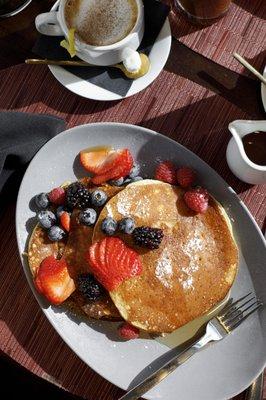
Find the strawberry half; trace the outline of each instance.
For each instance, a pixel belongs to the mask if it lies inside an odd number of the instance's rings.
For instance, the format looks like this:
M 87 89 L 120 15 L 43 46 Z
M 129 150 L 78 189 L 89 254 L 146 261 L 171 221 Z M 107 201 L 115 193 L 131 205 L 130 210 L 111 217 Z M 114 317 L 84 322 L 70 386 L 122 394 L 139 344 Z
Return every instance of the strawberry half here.
M 70 215 L 68 212 L 64 211 L 61 215 L 60 218 L 60 222 L 63 229 L 67 232 L 71 231 L 70 230 L 70 224 L 71 220 Z
M 112 161 L 113 166 L 109 169 L 108 169 L 104 172 L 98 174 L 92 178 L 92 182 L 96 185 L 99 185 L 109 180 L 116 179 L 127 176 L 130 172 L 133 166 L 133 159 L 131 154 L 129 150 L 127 149 L 117 150 L 117 157 Z
M 134 250 L 129 247 L 120 239 L 116 237 L 107 237 L 93 244 L 89 249 L 86 258 L 92 272 L 100 283 L 109 291 L 111 291 L 118 287 L 123 281 L 135 276 L 141 275 L 142 267 L 140 256 Z
M 61 304 L 64 301 L 74 292 L 75 288 L 74 282 L 70 276 L 68 272 L 67 264 L 64 259 L 56 260 L 53 256 L 49 256 L 42 261 L 39 268 L 34 282 L 36 287 L 38 291 L 46 297 L 49 302 L 55 305 Z

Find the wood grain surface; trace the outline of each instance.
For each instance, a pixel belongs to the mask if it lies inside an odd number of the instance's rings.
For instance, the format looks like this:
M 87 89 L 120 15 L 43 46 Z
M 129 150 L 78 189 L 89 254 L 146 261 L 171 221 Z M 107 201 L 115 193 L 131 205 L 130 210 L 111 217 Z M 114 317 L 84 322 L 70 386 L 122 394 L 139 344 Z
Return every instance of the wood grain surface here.
M 221 57 L 214 58 L 212 53 L 205 54 L 204 46 L 195 49 L 220 63 L 218 64 L 192 50 L 174 39 L 168 62 L 156 81 L 144 91 L 130 98 L 114 102 L 97 102 L 80 98 L 64 89 L 49 72 L 46 66 L 28 66 L 21 64 L 25 58 L 30 56 L 30 50 L 36 36 L 33 26 L 34 17 L 40 12 L 48 9 L 54 2 L 42 0 L 36 1 L 19 16 L 0 22 L 0 109 L 40 113 L 49 113 L 65 119 L 69 127 L 84 123 L 106 121 L 124 122 L 143 126 L 160 132 L 184 145 L 193 151 L 216 170 L 234 189 L 250 210 L 261 229 L 265 229 L 266 199 L 266 185 L 253 186 L 242 183 L 232 175 L 227 166 L 225 158 L 225 150 L 230 137 L 227 126 L 229 122 L 235 119 L 261 119 L 265 118 L 260 99 L 260 84 L 249 76 L 243 76 L 225 67 L 235 68 L 223 61 L 222 56 L 226 35 L 222 41 L 216 25 L 204 29 L 210 35 L 215 32 L 218 38 L 215 53 Z M 42 313 L 28 286 L 20 263 L 15 234 L 15 199 L 10 198 L 8 207 L 1 213 L 0 224 L 0 337 L 0 350 L 35 374 L 50 381 L 72 393 L 88 399 L 107 400 L 116 400 L 123 392 L 103 379 L 76 357 L 53 329 Z M 252 53 L 252 59 L 256 59 L 257 67 L 261 69 L 265 60 L 261 55 L 261 32 L 254 28 L 248 37 L 244 35 L 246 41 L 256 43 L 256 54 Z M 239 17 L 249 15 L 250 21 L 258 17 L 258 13 L 265 2 L 257 0 L 257 6 L 243 9 L 244 1 L 236 1 L 236 6 L 242 4 Z M 196 31 L 189 26 L 188 38 L 203 40 L 203 30 Z M 262 24 L 261 28 L 265 38 L 266 26 Z M 244 400 L 244 393 L 234 399 Z M 183 19 L 183 27 L 188 23 Z

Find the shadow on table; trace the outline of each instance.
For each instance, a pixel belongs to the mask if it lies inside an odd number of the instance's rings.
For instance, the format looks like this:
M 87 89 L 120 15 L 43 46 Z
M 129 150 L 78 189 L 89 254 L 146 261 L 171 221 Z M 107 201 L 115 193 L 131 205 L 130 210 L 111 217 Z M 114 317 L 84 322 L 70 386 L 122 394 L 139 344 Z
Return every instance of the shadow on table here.
M 263 19 L 265 19 L 265 1 L 263 0 L 254 1 L 238 0 L 234 0 L 234 3 L 245 10 L 253 15 L 255 15 L 260 18 Z

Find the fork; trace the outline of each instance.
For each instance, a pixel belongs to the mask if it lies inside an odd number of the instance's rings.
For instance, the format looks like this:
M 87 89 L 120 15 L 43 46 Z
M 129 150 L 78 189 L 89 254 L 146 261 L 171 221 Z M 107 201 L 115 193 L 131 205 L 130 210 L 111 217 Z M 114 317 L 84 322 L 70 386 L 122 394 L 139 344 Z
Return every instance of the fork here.
M 207 324 L 205 334 L 196 342 L 182 352 L 174 355 L 158 369 L 143 381 L 134 387 L 117 400 L 136 400 L 164 379 L 170 374 L 179 366 L 188 360 L 192 356 L 204 348 L 204 347 L 212 342 L 216 342 L 221 340 L 228 336 L 233 331 L 252 314 L 264 304 L 255 297 L 251 292 L 232 303 L 232 299 L 230 299 L 226 306 L 221 310 L 219 314 L 210 320 Z M 174 349 L 178 351 L 178 347 Z

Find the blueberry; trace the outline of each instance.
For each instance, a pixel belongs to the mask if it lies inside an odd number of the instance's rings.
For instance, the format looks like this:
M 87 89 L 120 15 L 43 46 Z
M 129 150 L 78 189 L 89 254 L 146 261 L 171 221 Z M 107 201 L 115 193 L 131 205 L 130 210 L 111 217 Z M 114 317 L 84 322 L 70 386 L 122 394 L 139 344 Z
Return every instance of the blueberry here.
M 65 207 L 63 206 L 59 206 L 56 211 L 56 215 L 58 219 L 59 219 L 64 212 L 67 211 Z
M 134 164 L 128 176 L 130 177 L 128 178 L 134 178 L 138 176 L 139 176 L 140 170 L 140 166 L 138 164 Z
M 106 217 L 102 222 L 101 229 L 102 227 L 102 230 L 106 235 L 111 236 L 114 234 L 117 228 L 117 223 L 114 219 L 110 217 Z
M 79 217 L 79 222 L 87 226 L 91 226 L 95 224 L 97 218 L 97 214 L 95 210 L 91 208 L 88 208 L 80 212 Z
M 46 210 L 42 211 L 40 211 L 37 215 L 38 221 L 42 227 L 46 229 L 50 229 L 54 224 L 55 226 L 56 220 L 57 220 L 55 215 L 53 212 Z
M 65 231 L 61 228 L 59 226 L 53 225 L 48 231 L 48 238 L 52 241 L 54 242 L 62 240 L 66 235 Z
M 36 194 L 34 201 L 35 199 L 35 203 L 39 210 L 40 209 L 46 209 L 49 205 L 50 202 L 49 201 L 48 195 L 45 193 L 41 193 L 37 195 Z
M 129 234 L 131 234 L 133 231 L 135 227 L 135 222 L 132 218 L 128 217 L 123 219 L 119 222 L 119 230 L 124 233 Z
M 104 191 L 100 190 L 94 190 L 91 194 L 91 202 L 93 206 L 100 207 L 104 205 L 106 203 L 107 199 L 107 195 Z
M 116 180 L 111 180 L 109 181 L 110 185 L 115 186 L 122 186 L 124 182 L 124 178 L 122 177 Z

